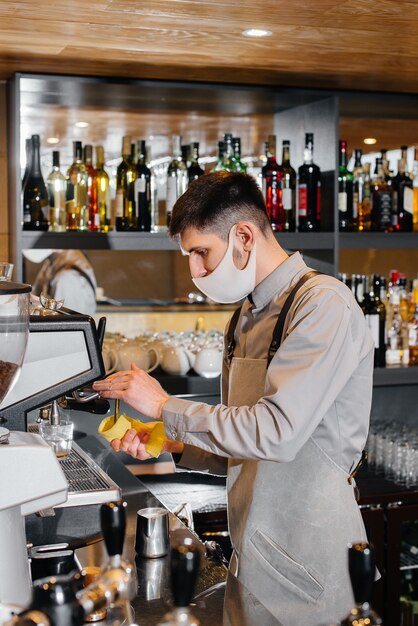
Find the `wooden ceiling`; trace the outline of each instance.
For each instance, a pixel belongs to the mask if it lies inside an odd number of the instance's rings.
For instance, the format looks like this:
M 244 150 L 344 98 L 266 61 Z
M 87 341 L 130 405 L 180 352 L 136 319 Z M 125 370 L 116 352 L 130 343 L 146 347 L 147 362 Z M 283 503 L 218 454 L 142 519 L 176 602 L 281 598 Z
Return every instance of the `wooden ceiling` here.
M 8 77 L 15 71 L 103 75 L 267 84 L 340 89 L 376 90 L 418 93 L 418 2 L 414 0 L 303 0 L 160 0 L 0 0 L 0 77 Z M 244 37 L 240 33 L 247 28 L 268 28 L 274 34 L 261 40 Z

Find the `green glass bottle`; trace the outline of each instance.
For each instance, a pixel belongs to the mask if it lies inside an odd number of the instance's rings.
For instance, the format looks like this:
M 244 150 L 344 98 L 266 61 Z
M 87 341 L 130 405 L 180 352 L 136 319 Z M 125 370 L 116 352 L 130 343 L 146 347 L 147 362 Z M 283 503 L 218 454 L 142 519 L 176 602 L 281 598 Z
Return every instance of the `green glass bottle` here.
M 134 200 L 134 184 L 136 177 L 136 166 L 132 163 L 131 150 L 131 136 L 124 136 L 122 146 L 122 160 L 117 169 L 116 186 L 116 231 L 125 231 L 136 230 L 137 226 L 136 220 Z
M 234 171 L 244 173 L 248 172 L 247 171 L 246 165 L 242 162 L 241 157 L 241 139 L 238 137 L 233 137 L 232 141 L 233 149 L 233 156 L 232 158 L 234 167 Z
M 347 165 L 348 161 L 347 152 L 347 141 L 342 140 L 338 143 L 340 148 L 339 155 L 338 195 L 339 229 L 341 231 L 350 231 L 354 230 L 353 211 L 353 173 L 349 171 Z

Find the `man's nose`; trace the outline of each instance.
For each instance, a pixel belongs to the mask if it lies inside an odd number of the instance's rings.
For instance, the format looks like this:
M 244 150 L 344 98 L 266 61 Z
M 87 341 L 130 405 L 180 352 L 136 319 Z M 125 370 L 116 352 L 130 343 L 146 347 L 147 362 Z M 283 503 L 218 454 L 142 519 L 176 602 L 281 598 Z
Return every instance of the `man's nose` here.
M 191 255 L 189 258 L 189 265 L 190 273 L 192 278 L 200 278 L 206 275 L 207 271 L 204 266 L 203 262 L 201 258 L 197 256 Z

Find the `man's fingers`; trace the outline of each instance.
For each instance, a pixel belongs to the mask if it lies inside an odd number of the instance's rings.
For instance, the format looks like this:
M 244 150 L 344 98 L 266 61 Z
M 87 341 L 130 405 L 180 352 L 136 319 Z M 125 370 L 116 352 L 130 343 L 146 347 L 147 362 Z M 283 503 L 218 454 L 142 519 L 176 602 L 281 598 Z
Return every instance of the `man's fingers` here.
M 117 452 L 119 451 L 121 446 L 121 442 L 120 439 L 115 439 L 111 441 L 111 446 L 113 450 Z

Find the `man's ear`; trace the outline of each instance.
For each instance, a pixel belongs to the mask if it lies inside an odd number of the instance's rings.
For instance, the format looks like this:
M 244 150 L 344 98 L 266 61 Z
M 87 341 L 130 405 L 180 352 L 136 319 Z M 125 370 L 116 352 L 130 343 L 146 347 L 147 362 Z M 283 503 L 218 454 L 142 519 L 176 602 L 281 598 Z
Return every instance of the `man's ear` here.
M 251 251 L 255 243 L 256 231 L 254 226 L 251 222 L 247 222 L 241 221 L 236 226 L 235 236 L 237 240 L 237 244 L 239 242 L 243 248 L 243 250 L 247 252 Z

